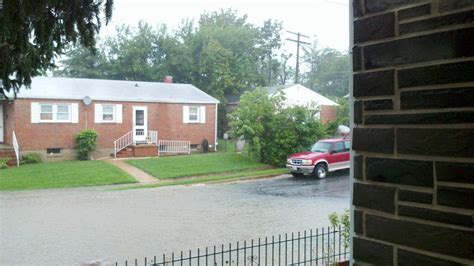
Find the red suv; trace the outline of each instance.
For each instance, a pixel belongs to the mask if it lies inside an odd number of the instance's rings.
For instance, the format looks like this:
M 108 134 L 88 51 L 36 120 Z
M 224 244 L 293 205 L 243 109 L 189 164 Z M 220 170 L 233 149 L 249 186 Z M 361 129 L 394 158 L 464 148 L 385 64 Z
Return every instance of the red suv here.
M 350 168 L 350 140 L 341 138 L 337 139 L 327 139 L 321 140 L 312 145 L 309 151 L 294 154 L 288 157 L 286 166 L 294 177 L 301 176 L 305 174 L 311 174 L 319 178 L 325 178 L 328 172 Z

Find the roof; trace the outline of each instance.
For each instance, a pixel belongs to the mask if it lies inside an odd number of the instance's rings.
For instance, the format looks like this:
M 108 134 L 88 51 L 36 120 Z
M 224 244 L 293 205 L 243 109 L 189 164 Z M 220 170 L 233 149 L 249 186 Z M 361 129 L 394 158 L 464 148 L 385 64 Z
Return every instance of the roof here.
M 22 86 L 16 98 L 58 99 L 69 99 L 78 100 L 88 96 L 93 100 L 112 101 L 152 102 L 175 103 L 208 103 L 215 104 L 220 102 L 216 99 L 191 84 L 166 83 L 156 82 L 130 81 L 91 79 L 74 78 L 52 77 L 36 77 L 32 79 L 31 90 Z
M 272 95 L 277 92 L 277 91 L 281 89 L 283 90 L 293 86 L 295 85 L 293 84 L 289 85 L 279 85 L 267 87 L 268 91 L 268 94 L 271 95 Z
M 276 86 L 267 88 L 270 96 L 274 95 L 280 88 L 285 94 L 286 99 L 285 102 L 289 105 L 310 105 L 313 103 L 317 104 L 317 106 L 323 105 L 338 106 L 339 104 L 308 88 L 299 84 L 293 84 L 295 85 Z

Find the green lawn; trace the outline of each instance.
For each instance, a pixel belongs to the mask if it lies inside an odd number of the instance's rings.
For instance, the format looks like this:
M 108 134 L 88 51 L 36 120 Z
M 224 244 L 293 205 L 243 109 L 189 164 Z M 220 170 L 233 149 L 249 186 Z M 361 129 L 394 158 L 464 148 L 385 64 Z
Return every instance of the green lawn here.
M 216 175 L 202 176 L 196 178 L 182 179 L 173 180 L 168 182 L 162 182 L 154 184 L 145 185 L 137 186 L 130 186 L 118 188 L 120 190 L 150 188 L 179 185 L 187 185 L 199 183 L 205 183 L 227 181 L 236 180 L 244 178 L 256 178 L 260 177 L 273 176 L 283 174 L 289 171 L 285 168 L 273 168 L 275 169 L 257 170 L 253 170 L 241 172 L 233 173 L 220 174 Z
M 0 170 L 0 190 L 25 190 L 34 189 L 57 188 L 91 186 L 130 183 L 136 182 L 135 179 L 116 167 L 102 161 L 65 161 L 61 162 L 56 162 L 26 165 Z
M 199 175 L 204 175 L 221 173 L 226 172 L 233 172 L 247 170 L 254 170 L 259 168 L 268 167 L 267 165 L 260 163 L 254 161 L 241 154 L 227 153 L 211 153 L 209 154 L 200 154 L 184 156 L 174 156 L 154 158 L 134 160 L 128 160 L 127 163 L 139 168 L 159 179 L 194 176 Z

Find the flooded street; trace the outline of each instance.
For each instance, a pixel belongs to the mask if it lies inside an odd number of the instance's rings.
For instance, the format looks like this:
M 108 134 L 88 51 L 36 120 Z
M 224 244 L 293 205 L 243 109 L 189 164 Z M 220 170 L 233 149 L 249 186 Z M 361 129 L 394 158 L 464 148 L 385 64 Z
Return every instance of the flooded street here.
M 0 193 L 0 265 L 32 264 L 37 265 L 64 265 L 101 258 L 122 262 L 126 259 L 142 258 L 169 252 L 193 249 L 282 233 L 290 233 L 329 225 L 328 214 L 335 211 L 341 213 L 345 208 L 349 208 L 349 183 L 348 170 L 335 173 L 323 180 L 317 180 L 309 177 L 296 179 L 287 176 L 269 179 L 245 181 L 223 184 L 185 186 L 119 191 L 111 191 L 111 187 L 104 187 Z

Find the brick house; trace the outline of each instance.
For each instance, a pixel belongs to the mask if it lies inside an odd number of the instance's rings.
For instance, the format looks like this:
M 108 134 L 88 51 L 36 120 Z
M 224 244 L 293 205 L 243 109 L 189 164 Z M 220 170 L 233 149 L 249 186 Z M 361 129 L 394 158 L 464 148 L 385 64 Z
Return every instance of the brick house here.
M 208 139 L 210 149 L 215 149 L 216 144 L 217 108 L 219 101 L 190 84 L 177 84 L 170 81 L 162 83 L 89 79 L 37 77 L 33 79 L 31 89 L 22 88 L 15 99 L 0 101 L 1 124 L 0 142 L 4 148 L 13 145 L 13 134 L 14 132 L 22 154 L 33 152 L 39 153 L 47 160 L 74 159 L 74 136 L 83 129 L 92 128 L 98 132 L 97 149 L 93 155 L 94 159 L 117 154 L 119 156 L 149 156 L 158 154 L 157 140 L 188 141 L 191 148 L 199 148 L 203 139 Z
M 297 106 L 302 106 L 310 108 L 314 107 L 319 108 L 317 116 L 323 124 L 337 120 L 337 107 L 339 104 L 304 86 L 299 84 L 293 84 L 291 85 L 272 86 L 267 88 L 268 90 L 269 97 L 274 96 L 280 89 L 284 94 L 286 99 L 285 99 L 284 103 L 286 107 Z M 240 100 L 240 95 L 227 95 L 228 102 L 226 108 L 227 113 L 231 113 L 239 106 Z
M 292 84 L 294 85 L 276 86 L 269 87 L 268 91 L 270 96 L 274 96 L 280 89 L 284 93 L 286 100 L 285 98 L 284 104 L 289 107 L 294 106 L 302 106 L 310 108 L 319 108 L 319 112 L 317 115 L 320 120 L 322 124 L 329 122 L 335 121 L 337 118 L 337 107 L 339 104 L 308 88 L 302 85 L 298 84 Z

